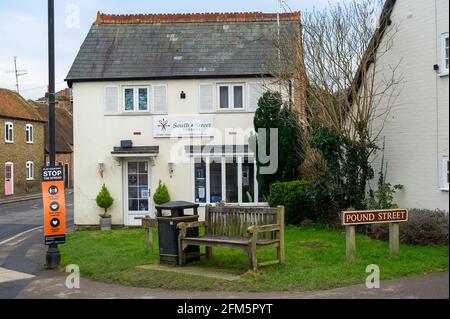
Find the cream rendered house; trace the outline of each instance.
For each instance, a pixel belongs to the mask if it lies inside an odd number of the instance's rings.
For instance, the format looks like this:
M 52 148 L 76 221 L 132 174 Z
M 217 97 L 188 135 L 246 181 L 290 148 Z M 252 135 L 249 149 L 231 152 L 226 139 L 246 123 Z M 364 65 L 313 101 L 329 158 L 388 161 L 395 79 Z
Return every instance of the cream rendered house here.
M 106 184 L 115 200 L 110 211 L 115 225 L 139 225 L 141 217 L 154 214 L 153 194 L 160 180 L 166 184 L 173 200 L 197 201 L 201 206 L 222 201 L 244 205 L 265 205 L 264 200 L 258 193 L 255 158 L 248 145 L 248 138 L 253 131 L 253 119 L 259 97 L 263 94 L 264 87 L 263 78 L 270 77 L 266 64 L 275 55 L 273 43 L 278 31 L 277 14 L 247 13 L 224 14 L 142 15 L 123 16 L 99 14 L 80 50 L 66 79 L 73 90 L 74 127 L 75 225 L 98 225 L 101 210 L 96 206 L 95 198 L 102 184 Z M 300 13 L 281 14 L 281 30 L 300 27 Z
M 400 93 L 386 120 L 378 145 L 382 145 L 385 137 L 385 160 L 388 164 L 388 181 L 392 184 L 401 184 L 405 186 L 404 190 L 397 193 L 396 202 L 403 208 L 414 208 L 439 209 L 449 211 L 449 2 L 445 0 L 424 1 L 420 0 L 389 0 L 387 4 L 393 6 L 390 18 L 392 24 L 386 28 L 398 28 L 392 43 L 392 49 L 378 61 L 378 70 L 384 69 L 388 73 L 391 66 L 395 66 L 400 62 L 397 73 L 403 77 Z M 380 168 L 381 152 L 373 163 L 375 170 Z M 373 126 L 377 130 L 382 126 L 380 121 Z M 382 81 L 383 72 L 377 80 Z M 380 109 L 386 107 L 380 104 Z

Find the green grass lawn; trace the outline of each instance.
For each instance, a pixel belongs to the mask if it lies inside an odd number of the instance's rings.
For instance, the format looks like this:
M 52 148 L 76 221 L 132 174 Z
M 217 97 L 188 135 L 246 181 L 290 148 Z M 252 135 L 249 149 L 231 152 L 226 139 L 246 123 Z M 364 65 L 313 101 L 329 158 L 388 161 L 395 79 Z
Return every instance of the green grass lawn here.
M 388 242 L 376 241 L 362 235 L 357 236 L 357 263 L 352 265 L 346 263 L 345 246 L 345 231 L 329 231 L 316 226 L 308 227 L 287 227 L 285 236 L 286 246 L 286 264 L 261 267 L 259 274 L 232 281 L 161 271 L 137 269 L 137 266 L 160 262 L 156 248 L 153 254 L 146 252 L 145 231 L 141 229 L 126 229 L 107 232 L 95 231 L 80 231 L 68 235 L 67 243 L 61 247 L 63 265 L 72 264 L 79 265 L 82 276 L 109 282 L 113 282 L 140 287 L 198 290 L 258 291 L 282 291 L 291 290 L 295 291 L 318 290 L 364 283 L 367 275 L 365 271 L 367 264 L 378 264 L 382 280 L 448 270 L 449 258 L 449 246 L 437 247 L 419 247 L 402 244 L 398 256 L 390 257 Z M 226 249 L 214 248 L 214 257 L 210 260 L 203 259 L 193 265 L 235 273 L 246 273 L 249 261 L 243 251 Z M 258 262 L 276 259 L 276 248 L 258 249 Z M 157 247 L 157 236 L 155 231 L 155 247 Z

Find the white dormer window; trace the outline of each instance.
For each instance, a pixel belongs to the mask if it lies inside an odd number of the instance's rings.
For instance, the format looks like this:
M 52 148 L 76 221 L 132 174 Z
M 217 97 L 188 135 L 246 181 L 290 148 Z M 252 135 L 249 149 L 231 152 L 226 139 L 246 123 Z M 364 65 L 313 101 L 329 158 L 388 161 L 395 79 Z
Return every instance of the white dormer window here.
M 33 143 L 33 125 L 29 124 L 27 124 L 25 128 L 25 135 L 26 143 L 31 144 Z
M 124 112 L 149 112 L 149 87 L 123 87 L 123 108 Z
M 34 163 L 31 161 L 27 161 L 26 164 L 26 180 L 29 181 L 34 180 Z
M 245 108 L 244 101 L 245 101 L 244 94 L 244 84 L 218 84 L 218 100 L 219 110 L 242 110 Z
M 12 143 L 14 142 L 13 129 L 13 123 L 9 122 L 6 122 L 5 125 L 5 142 L 8 143 Z
M 441 35 L 441 53 L 442 59 L 440 68 L 441 70 L 441 75 L 448 75 L 449 73 L 449 33 L 445 33 Z

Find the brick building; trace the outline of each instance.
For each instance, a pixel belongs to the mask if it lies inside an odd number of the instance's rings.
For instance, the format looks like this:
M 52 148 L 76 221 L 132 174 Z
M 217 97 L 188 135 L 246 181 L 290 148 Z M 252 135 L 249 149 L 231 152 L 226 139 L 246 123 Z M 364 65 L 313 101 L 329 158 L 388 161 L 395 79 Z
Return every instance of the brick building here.
M 0 182 L 1 186 L 0 199 L 7 197 L 40 191 L 40 169 L 44 162 L 44 128 L 45 122 L 40 116 L 38 112 L 25 100 L 15 92 L 5 89 L 0 89 L 0 125 L 3 137 L 0 141 Z
M 58 101 L 58 102 L 55 108 L 56 132 L 56 164 L 64 167 L 63 168 L 66 188 L 72 188 L 73 184 L 73 118 L 68 108 L 68 103 Z M 48 121 L 48 105 L 31 101 L 29 102 L 46 122 Z M 48 126 L 46 123 L 45 128 L 45 162 L 49 165 L 49 147 L 48 140 L 49 142 Z

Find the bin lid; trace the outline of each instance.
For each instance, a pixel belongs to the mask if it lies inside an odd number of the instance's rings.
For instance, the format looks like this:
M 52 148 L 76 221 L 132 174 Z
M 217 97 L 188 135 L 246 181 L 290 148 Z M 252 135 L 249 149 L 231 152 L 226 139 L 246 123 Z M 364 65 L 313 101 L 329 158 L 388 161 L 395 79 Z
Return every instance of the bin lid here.
M 199 204 L 189 202 L 185 201 L 173 201 L 160 205 L 156 205 L 155 207 L 156 209 L 165 210 L 178 210 L 194 208 L 198 208 L 199 206 Z

